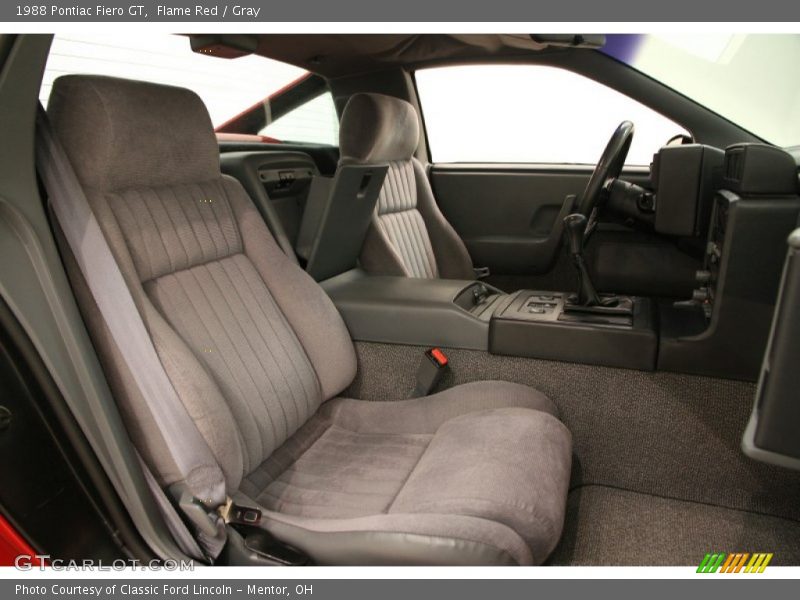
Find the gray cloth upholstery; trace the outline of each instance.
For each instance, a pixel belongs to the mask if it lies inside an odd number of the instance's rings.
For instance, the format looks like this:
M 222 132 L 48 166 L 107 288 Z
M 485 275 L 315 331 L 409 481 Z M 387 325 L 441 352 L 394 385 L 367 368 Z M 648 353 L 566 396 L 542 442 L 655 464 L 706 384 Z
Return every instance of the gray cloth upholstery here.
M 94 162 L 75 169 L 125 277 L 171 381 L 224 471 L 229 488 L 236 489 L 242 477 L 257 466 L 313 415 L 323 400 L 343 390 L 355 375 L 354 349 L 341 317 L 319 286 L 280 251 L 239 182 L 221 174 L 210 121 L 200 98 L 184 90 L 104 77 L 66 76 L 56 81 L 48 108 L 53 126 L 73 164 L 93 157 Z M 133 417 L 133 438 L 156 467 L 169 459 L 166 453 L 148 450 L 154 431 L 136 400 L 138 394 L 128 377 L 111 377 L 115 392 L 126 406 L 123 411 Z M 199 172 L 197 163 L 175 164 L 168 175 L 157 170 L 152 178 L 139 162 L 141 156 L 147 165 L 154 153 L 172 153 L 174 148 L 160 139 L 176 140 L 183 136 L 202 138 Z M 119 130 L 135 136 L 121 144 L 126 150 L 113 159 L 102 160 L 96 151 L 118 143 Z M 96 326 L 103 357 L 114 357 L 113 341 L 103 338 L 104 329 Z M 100 107 L 126 122 L 99 120 L 84 107 Z M 201 151 L 210 145 L 215 148 L 213 163 Z M 149 123 L 135 135 L 135 119 Z M 107 366 L 125 374 L 118 362 Z M 113 167 L 113 176 L 102 172 Z
M 419 119 L 412 105 L 400 99 L 379 94 L 358 93 L 350 98 L 342 116 L 340 127 L 340 150 L 343 164 L 389 162 L 389 169 L 380 194 L 370 228 L 365 239 L 360 258 L 361 266 L 372 274 L 427 278 L 474 279 L 474 271 L 466 246 L 438 208 L 423 166 L 414 158 L 419 136 Z
M 547 557 L 561 534 L 568 483 L 571 447 L 569 433 L 555 416 L 555 408 L 546 397 L 525 386 L 491 381 L 461 386 L 426 398 L 396 402 L 367 402 L 339 398 L 325 404 L 318 414 L 242 483 L 241 492 L 268 510 L 272 520 L 298 524 L 300 519 L 338 520 L 340 530 L 347 531 L 361 519 L 372 516 L 372 523 L 418 515 L 422 519 L 432 519 L 437 515 L 460 515 L 503 524 L 510 530 L 504 535 L 503 548 L 514 548 L 517 535 L 523 539 L 531 554 L 514 552 L 515 562 L 537 564 Z M 450 532 L 456 538 L 478 542 L 467 529 Z
M 428 177 L 423 166 L 416 158 L 411 158 L 417 195 L 417 208 L 427 229 L 439 273 L 439 277 L 447 279 L 474 279 L 475 275 L 472 261 L 464 242 L 444 216 L 438 206 L 434 197 Z
M 355 350 L 342 319 L 323 290 L 281 251 L 238 181 L 222 175 L 208 151 L 215 138 L 200 98 L 184 90 L 99 77 L 70 76 L 56 80 L 49 109 L 55 131 L 62 140 L 132 295 L 171 383 L 226 476 L 227 494 L 263 505 L 266 527 L 319 562 L 359 564 L 529 564 L 543 561 L 556 543 L 561 529 L 570 467 L 570 436 L 547 399 L 528 387 L 498 382 L 477 383 L 424 399 L 395 403 L 354 401 L 335 397 L 355 378 Z M 79 302 L 134 442 L 155 474 L 170 471 L 170 456 L 85 285 L 70 266 Z M 198 142 L 199 155 L 177 148 L 182 137 Z
M 170 93 L 152 94 L 152 84 L 108 77 L 69 75 L 59 78 L 59 84 L 53 88 L 48 105 L 48 114 L 52 122 L 58 122 L 58 134 L 63 145 L 68 148 L 69 156 L 80 181 L 88 188 L 115 190 L 140 186 L 147 187 L 185 182 L 207 181 L 212 173 L 219 171 L 219 150 L 215 139 L 207 133 L 213 127 L 207 110 L 195 92 L 181 88 L 163 88 Z M 78 96 L 81 102 L 71 101 Z M 130 160 L 133 152 L 137 160 Z
M 417 193 L 412 160 L 391 162 L 378 201 L 373 226 L 381 240 L 385 240 L 387 250 L 395 254 L 398 260 L 398 269 L 402 275 L 419 278 L 438 278 L 439 272 L 427 228 L 420 212 L 417 208 Z M 366 256 L 362 263 L 370 271 L 377 270 L 370 268 L 375 258 L 371 256 Z
M 416 149 L 419 137 L 419 121 L 416 113 L 410 104 L 397 98 L 385 95 L 372 93 L 356 93 L 350 97 L 341 116 L 339 140 L 341 160 L 346 163 L 383 163 L 391 161 L 410 159 Z

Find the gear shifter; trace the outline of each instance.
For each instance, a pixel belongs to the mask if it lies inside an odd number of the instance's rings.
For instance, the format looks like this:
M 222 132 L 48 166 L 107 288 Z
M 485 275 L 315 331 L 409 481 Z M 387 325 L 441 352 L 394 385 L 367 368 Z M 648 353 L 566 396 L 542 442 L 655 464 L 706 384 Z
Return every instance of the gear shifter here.
M 582 306 L 597 306 L 601 303 L 590 277 L 583 257 L 584 247 L 584 238 L 588 219 L 583 214 L 575 213 L 566 216 L 564 220 L 565 232 L 568 240 L 570 253 L 579 275 L 580 287 L 577 298 L 574 304 Z

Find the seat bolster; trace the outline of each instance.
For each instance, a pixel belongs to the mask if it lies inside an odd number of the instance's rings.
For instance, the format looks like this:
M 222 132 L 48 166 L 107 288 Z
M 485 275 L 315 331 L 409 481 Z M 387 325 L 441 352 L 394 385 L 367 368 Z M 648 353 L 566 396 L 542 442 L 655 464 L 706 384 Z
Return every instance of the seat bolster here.
M 477 517 L 504 524 L 520 534 L 529 546 L 535 564 L 541 564 L 554 548 L 560 537 L 563 526 L 571 463 L 571 435 L 565 426 L 550 414 L 519 408 L 504 408 L 471 413 L 449 420 L 441 426 L 389 509 L 390 514 L 454 514 Z
M 412 160 L 417 200 L 416 206 L 424 221 L 432 247 L 440 277 L 446 279 L 474 279 L 475 275 L 472 260 L 462 239 L 442 213 L 435 199 L 430 182 L 421 163 L 414 157 Z
M 465 414 L 488 409 L 515 407 L 531 409 L 557 417 L 557 408 L 546 396 L 529 386 L 503 381 L 479 381 L 456 386 L 430 396 L 401 401 L 365 401 L 349 399 L 337 399 L 324 405 L 321 410 L 340 426 L 353 431 L 368 431 L 372 433 L 435 433 L 446 421 Z
M 388 237 L 385 230 L 380 224 L 378 215 L 374 214 L 364 240 L 359 258 L 360 266 L 367 272 L 372 275 L 410 277 L 411 274 L 404 264 L 402 258 Z
M 456 565 L 534 565 L 532 556 L 525 541 L 509 527 L 489 520 L 467 516 L 440 514 L 385 514 L 349 519 L 311 519 L 264 511 L 262 526 L 278 538 L 308 554 L 319 565 L 432 565 L 437 566 Z M 236 500 L 246 502 L 246 497 Z

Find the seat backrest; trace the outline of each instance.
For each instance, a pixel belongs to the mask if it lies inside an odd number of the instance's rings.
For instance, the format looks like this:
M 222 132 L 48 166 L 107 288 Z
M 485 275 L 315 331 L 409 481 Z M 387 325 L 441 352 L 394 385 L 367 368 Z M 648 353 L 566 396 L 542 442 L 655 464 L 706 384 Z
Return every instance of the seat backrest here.
M 238 181 L 220 173 L 218 148 L 209 116 L 200 98 L 188 90 L 134 81 L 94 76 L 65 76 L 55 81 L 48 108 L 49 116 L 121 269 L 163 365 L 180 398 L 222 468 L 230 493 L 238 489 L 241 479 L 256 469 L 270 454 L 312 416 L 322 402 L 338 394 L 355 377 L 355 354 L 347 330 L 334 306 L 318 285 L 282 252 Z M 164 448 L 153 431 L 152 420 L 85 286 L 71 268 L 71 275 L 81 308 L 135 444 L 156 475 L 163 472 Z
M 342 116 L 340 128 L 340 151 L 342 164 L 356 164 L 388 162 L 389 167 L 362 250 L 360 259 L 362 267 L 370 273 L 421 278 L 437 278 L 474 279 L 472 263 L 463 242 L 439 210 L 423 167 L 414 156 L 419 141 L 419 119 L 411 104 L 398 98 L 372 93 L 357 93 L 350 98 Z

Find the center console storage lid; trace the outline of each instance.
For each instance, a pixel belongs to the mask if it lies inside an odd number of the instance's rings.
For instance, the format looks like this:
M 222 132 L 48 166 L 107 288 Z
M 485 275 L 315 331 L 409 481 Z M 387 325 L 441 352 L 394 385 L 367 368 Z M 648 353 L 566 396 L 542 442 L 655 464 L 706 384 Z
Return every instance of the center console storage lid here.
M 370 276 L 360 270 L 356 269 L 323 282 L 322 285 L 341 313 L 354 340 L 486 350 L 488 346 L 489 320 L 496 306 L 507 297 L 498 290 L 476 281 L 377 276 Z

